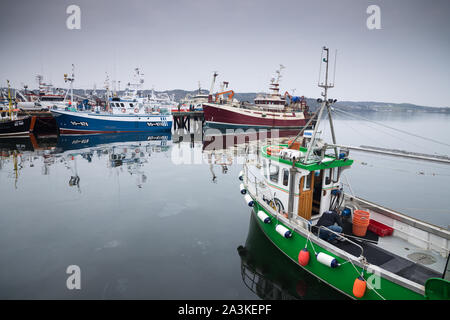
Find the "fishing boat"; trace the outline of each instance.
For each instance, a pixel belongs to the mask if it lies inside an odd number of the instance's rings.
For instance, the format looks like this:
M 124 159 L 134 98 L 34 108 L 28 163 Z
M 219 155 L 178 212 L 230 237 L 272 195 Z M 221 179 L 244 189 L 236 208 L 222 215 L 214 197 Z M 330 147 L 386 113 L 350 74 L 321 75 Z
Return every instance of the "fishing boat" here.
M 107 84 L 107 102 L 106 111 L 102 111 L 98 106 L 94 110 L 83 112 L 72 110 L 62 110 L 52 109 L 51 111 L 56 120 L 60 134 L 66 135 L 77 134 L 129 133 L 134 132 L 149 132 L 170 131 L 172 126 L 173 118 L 168 107 L 159 106 L 146 104 L 142 97 L 139 97 L 137 88 L 122 97 L 110 97 L 109 88 Z M 137 75 L 140 76 L 139 70 L 137 69 Z
M 0 118 L 0 137 L 19 136 L 24 136 L 28 135 L 31 131 L 30 132 L 31 122 L 31 117 L 28 116 L 24 117 L 18 117 L 16 114 L 12 113 L 11 116 L 5 117 Z
M 301 130 L 297 136 L 287 144 L 274 144 L 261 147 L 259 156 L 253 161 L 248 160 L 244 165 L 239 178 L 242 182 L 240 188 L 246 203 L 250 206 L 260 228 L 274 245 L 289 258 L 308 272 L 345 295 L 354 299 L 382 300 L 450 299 L 450 272 L 449 261 L 450 231 L 446 229 L 417 219 L 356 196 L 343 190 L 342 172 L 350 169 L 353 161 L 349 156 L 349 149 L 336 144 L 332 118 L 329 117 L 333 143 L 327 143 L 318 138 L 317 124 L 312 131 Z M 319 87 L 323 88 L 323 99 L 317 99 L 321 106 L 316 115 L 319 123 L 325 109 L 330 113 L 331 105 L 336 101 L 327 98 L 327 90 L 333 86 L 328 81 L 328 48 L 324 47 L 322 55 L 325 66 L 325 82 L 319 83 Z M 331 212 L 338 212 L 342 218 L 343 231 L 337 232 L 317 224 L 321 216 Z M 323 237 L 324 233 L 336 237 L 332 242 Z
M 10 86 L 9 81 L 7 81 L 8 85 L 8 109 L 4 108 L 0 111 L 0 137 L 21 136 L 27 136 L 31 132 L 32 132 L 36 121 L 36 117 L 26 116 L 18 116 L 18 110 L 13 108 L 11 97 Z
M 225 90 L 229 82 L 224 82 L 220 91 L 214 95 L 214 100 L 212 94 L 217 73 L 214 73 L 208 102 L 202 104 L 206 125 L 210 127 L 264 128 L 281 128 L 286 129 L 304 127 L 310 117 L 305 98 L 296 97 L 292 97 L 287 91 L 283 96 L 280 94 L 279 83 L 281 76 L 281 70 L 285 67 L 281 66 L 277 73 L 277 77 L 271 79 L 270 89 L 270 93 L 266 95 L 260 95 L 256 97 L 254 103 L 240 102 L 234 99 L 234 90 Z M 287 103 L 286 96 L 290 97 L 290 102 Z M 227 95 L 227 99 L 222 98 Z
M 154 89 L 152 89 L 151 94 L 147 96 L 147 98 L 146 102 L 149 106 L 150 108 L 155 109 L 163 108 L 171 112 L 176 105 L 179 104 L 173 99 L 175 99 L 173 94 L 169 95 L 167 92 L 163 92 L 155 93 Z
M 199 86 L 197 92 L 194 94 L 191 93 L 186 95 L 180 102 L 179 109 L 178 108 L 172 109 L 172 112 L 185 111 L 202 111 L 203 109 L 202 104 L 208 102 L 208 94 L 202 91 L 201 86 L 199 81 L 198 86 Z
M 92 134 L 107 133 L 130 132 L 146 132 L 171 131 L 173 119 L 170 114 L 166 114 L 160 113 L 156 114 L 143 112 L 140 104 L 131 109 L 133 111 L 128 113 L 124 112 L 120 109 L 115 108 L 109 111 L 82 112 L 62 110 L 51 110 L 52 113 L 56 120 L 60 134 Z
M 139 68 L 135 68 L 134 71 L 133 82 L 129 82 L 124 95 L 118 97 L 116 96 L 111 99 L 117 101 L 138 103 L 144 106 L 142 109 L 145 113 L 159 113 L 161 109 L 165 114 L 170 113 L 172 108 L 177 105 L 174 99 L 174 95 L 170 95 L 166 92 L 156 93 L 153 87 L 149 95 L 143 95 L 144 74 Z M 129 107 L 133 111 L 136 106 L 124 104 L 119 104 L 121 105 L 113 104 L 110 106 L 114 107 L 125 108 L 125 111 L 121 109 L 124 114 Z
M 51 83 L 45 82 L 43 80 L 43 75 L 37 75 L 36 80 L 38 84 L 38 88 L 37 92 L 27 90 L 28 86 L 24 85 L 24 89 L 23 92 L 17 89 L 16 93 L 18 101 L 17 103 L 17 107 L 22 110 L 34 111 L 38 110 L 41 111 L 45 111 L 53 108 L 63 109 L 69 105 L 70 100 L 67 99 L 68 95 L 68 90 L 64 95 L 61 89 L 55 89 Z

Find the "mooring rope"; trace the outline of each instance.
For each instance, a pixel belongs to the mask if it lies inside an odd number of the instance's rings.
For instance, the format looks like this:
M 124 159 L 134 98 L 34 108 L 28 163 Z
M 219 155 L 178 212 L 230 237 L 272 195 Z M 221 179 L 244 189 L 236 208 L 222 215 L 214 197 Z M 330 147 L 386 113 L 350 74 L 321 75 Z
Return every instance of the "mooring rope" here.
M 356 272 L 359 278 L 360 275 L 364 280 L 369 289 L 375 292 L 382 300 L 386 300 L 374 287 L 373 288 L 369 282 L 364 278 L 363 273 L 363 271 L 361 274 L 354 264 L 351 258 L 347 258 L 347 261 L 341 263 L 341 266 L 346 264 L 350 262 Z M 308 242 L 310 243 L 315 255 L 317 255 L 317 251 L 316 251 L 313 243 L 311 239 L 310 240 L 310 236 L 312 232 L 309 229 L 305 247 L 306 249 Z M 363 265 L 362 269 L 365 270 L 364 266 Z

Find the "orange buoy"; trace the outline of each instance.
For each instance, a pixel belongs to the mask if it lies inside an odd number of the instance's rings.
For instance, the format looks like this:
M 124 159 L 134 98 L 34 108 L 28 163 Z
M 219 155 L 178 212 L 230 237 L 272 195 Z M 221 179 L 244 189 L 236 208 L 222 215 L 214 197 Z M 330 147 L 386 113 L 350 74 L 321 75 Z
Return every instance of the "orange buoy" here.
M 364 296 L 366 288 L 366 282 L 362 276 L 360 276 L 356 279 L 355 279 L 353 287 L 353 295 L 357 298 L 361 298 Z
M 127 112 L 126 111 L 125 107 L 124 109 L 123 107 L 121 111 L 123 112 L 121 113 L 123 113 Z
M 305 246 L 300 252 L 298 256 L 298 261 L 301 266 L 306 266 L 309 262 L 310 257 L 309 252 Z
M 277 154 L 281 151 L 281 148 L 277 147 L 268 147 L 266 150 L 268 155 Z
M 298 143 L 297 141 L 293 143 L 292 144 L 292 140 L 289 140 L 288 143 L 288 145 L 292 145 L 290 147 L 290 149 L 299 150 L 301 145 L 299 141 Z

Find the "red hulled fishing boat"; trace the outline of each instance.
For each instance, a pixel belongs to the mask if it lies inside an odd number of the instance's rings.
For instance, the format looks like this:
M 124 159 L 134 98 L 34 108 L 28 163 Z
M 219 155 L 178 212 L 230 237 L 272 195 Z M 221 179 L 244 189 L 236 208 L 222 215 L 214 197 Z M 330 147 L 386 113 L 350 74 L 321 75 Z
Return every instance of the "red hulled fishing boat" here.
M 233 90 L 227 90 L 228 83 L 224 82 L 220 91 L 214 95 L 212 94 L 217 73 L 214 73 L 208 102 L 203 103 L 203 108 L 206 126 L 224 128 L 230 127 L 249 128 L 285 128 L 283 129 L 293 128 L 297 129 L 305 126 L 310 118 L 306 101 L 303 97 L 296 97 L 292 96 L 286 91 L 284 95 L 280 94 L 279 82 L 283 66 L 280 66 L 276 78 L 272 78 L 270 86 L 270 93 L 259 95 L 255 98 L 254 103 L 240 102 L 235 99 Z M 287 96 L 289 99 L 289 104 L 287 101 Z

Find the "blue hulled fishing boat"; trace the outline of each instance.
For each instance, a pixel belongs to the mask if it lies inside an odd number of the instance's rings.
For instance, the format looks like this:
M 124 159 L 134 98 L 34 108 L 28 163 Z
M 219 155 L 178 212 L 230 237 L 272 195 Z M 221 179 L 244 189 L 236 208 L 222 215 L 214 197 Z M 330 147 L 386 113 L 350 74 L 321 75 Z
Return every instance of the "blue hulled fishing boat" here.
M 170 131 L 172 126 L 173 119 L 171 115 L 160 113 L 156 114 L 150 113 L 137 113 L 132 114 L 128 113 L 102 112 L 98 111 L 94 112 L 81 112 L 62 110 L 51 110 L 52 113 L 56 120 L 60 134 L 91 134 L 106 133 L 129 132 L 147 132 Z
M 64 110 L 53 109 L 51 111 L 56 120 L 59 129 L 59 133 L 63 135 L 86 134 L 120 133 L 124 132 L 129 133 L 151 133 L 165 131 L 170 131 L 172 127 L 173 118 L 168 107 L 160 104 L 149 103 L 147 99 L 139 94 L 139 90 L 143 82 L 142 73 L 136 68 L 136 83 L 130 84 L 128 89 L 123 97 L 110 97 L 109 84 L 109 79 L 106 80 L 107 98 L 107 102 L 106 111 L 101 111 L 99 106 L 90 111 L 79 111 L 67 108 Z M 73 81 L 73 76 L 67 80 Z

